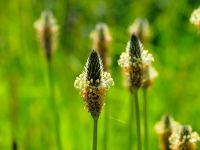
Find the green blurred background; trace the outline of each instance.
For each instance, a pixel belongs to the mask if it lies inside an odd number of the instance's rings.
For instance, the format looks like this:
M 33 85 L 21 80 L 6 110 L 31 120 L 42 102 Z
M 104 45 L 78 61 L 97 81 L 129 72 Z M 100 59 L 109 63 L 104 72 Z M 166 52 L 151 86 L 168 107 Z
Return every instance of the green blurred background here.
M 84 107 L 83 102 L 79 95 L 79 91 L 75 90 L 73 84 L 75 79 L 82 71 L 88 55 L 91 50 L 91 41 L 89 37 L 90 31 L 95 28 L 96 23 L 101 22 L 107 23 L 110 28 L 112 39 L 111 53 L 112 61 L 111 72 L 115 82 L 115 87 L 110 90 L 106 98 L 110 104 L 110 112 L 109 119 L 110 125 L 109 150 L 123 150 L 127 144 L 129 103 L 129 94 L 122 84 L 123 80 L 120 68 L 117 64 L 120 54 L 124 50 L 129 37 L 127 27 L 138 17 L 146 17 L 149 21 L 152 33 L 151 40 L 143 46 L 151 51 L 155 58 L 155 66 L 159 73 L 159 77 L 149 91 L 149 111 L 150 149 L 158 149 L 158 138 L 154 130 L 154 126 L 163 114 L 170 114 L 177 120 L 185 124 L 191 124 L 195 130 L 200 132 L 200 88 L 199 84 L 200 80 L 200 38 L 194 26 L 190 24 L 189 19 L 191 13 L 200 3 L 198 0 L 181 0 L 177 1 L 169 0 L 141 0 L 137 1 L 125 0 L 104 0 L 100 1 L 78 0 L 43 0 L 0 0 L 0 104 L 0 149 L 3 150 L 11 149 L 13 136 L 16 136 L 17 143 L 20 150 L 56 150 L 55 131 L 53 113 L 49 104 L 49 87 L 46 61 L 43 54 L 43 50 L 39 47 L 34 29 L 33 24 L 39 17 L 42 11 L 47 8 L 51 9 L 58 21 L 60 27 L 59 42 L 59 46 L 53 58 L 53 64 L 56 94 L 56 101 L 61 122 L 60 127 L 62 146 L 64 150 L 86 150 L 91 149 L 92 139 L 92 119 Z M 103 138 L 104 110 L 99 118 L 99 126 L 98 147 L 102 150 Z M 142 99 L 142 93 L 140 90 L 140 96 Z M 142 100 L 140 106 L 142 106 Z

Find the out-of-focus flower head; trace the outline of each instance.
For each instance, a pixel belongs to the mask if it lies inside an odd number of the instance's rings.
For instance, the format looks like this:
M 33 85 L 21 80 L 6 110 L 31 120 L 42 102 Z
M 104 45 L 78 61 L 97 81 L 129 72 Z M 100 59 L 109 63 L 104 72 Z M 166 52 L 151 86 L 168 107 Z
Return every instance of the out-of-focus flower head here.
M 104 73 L 102 64 L 101 59 L 95 50 L 93 50 L 90 55 L 87 61 L 85 69 L 82 74 L 79 75 L 79 77 L 77 77 L 74 83 L 75 88 L 79 89 L 81 97 L 83 98 L 86 104 L 86 106 L 88 110 L 91 114 L 93 118 L 98 118 L 104 104 L 104 96 L 106 91 L 112 86 L 114 86 L 114 82 L 110 74 L 110 73 L 105 72 Z
M 90 36 L 93 42 L 92 46 L 94 50 L 95 49 L 99 53 L 102 60 L 103 65 L 105 70 L 107 71 L 109 67 L 110 62 L 109 55 L 109 48 L 111 40 L 111 35 L 107 25 L 104 23 L 99 23 L 95 26 L 97 27 L 91 32 Z
M 178 127 L 180 128 L 175 132 L 173 133 L 169 139 L 171 145 L 171 149 L 174 150 L 195 150 L 196 148 L 196 144 L 200 139 L 200 138 L 197 132 L 193 132 L 191 126 L 187 125 L 183 125 Z
M 147 40 L 149 39 L 150 35 L 150 28 L 148 20 L 144 18 L 138 18 L 129 26 L 128 31 L 130 34 L 131 36 L 134 32 L 136 34 L 142 43 L 143 43 Z
M 40 17 L 34 24 L 35 30 L 36 28 L 38 38 L 41 45 L 45 51 L 45 53 L 47 57 L 47 59 L 50 59 L 54 50 L 56 49 L 57 44 L 58 30 L 58 26 L 56 20 L 53 15 L 52 12 L 48 11 L 43 11 Z
M 143 71 L 142 86 L 143 88 L 147 88 L 150 87 L 155 79 L 156 77 L 157 79 L 158 73 L 152 65 L 150 65 L 146 67 L 146 69 L 145 67 Z
M 200 30 L 200 7 L 196 9 L 192 12 L 190 19 L 190 22 L 193 24 Z
M 175 121 L 174 120 L 173 118 L 167 115 L 166 115 L 161 118 L 161 119 L 157 124 L 156 122 L 155 129 L 156 132 L 159 136 L 160 142 L 160 146 L 161 150 L 170 150 L 170 145 L 169 138 L 173 132 L 177 130 L 177 128 L 179 125 L 179 123 Z
M 136 35 L 134 34 L 132 34 L 131 38 L 127 44 L 126 51 L 122 53 L 118 62 L 118 63 L 123 69 L 125 73 L 127 78 L 127 82 L 128 86 L 131 91 L 137 90 L 142 84 L 143 69 L 151 64 L 154 59 L 152 55 L 146 50 L 144 50 L 142 45 L 140 41 Z
M 164 115 L 158 123 L 157 122 L 155 126 L 155 130 L 158 134 L 162 134 L 169 131 L 172 132 L 176 130 L 179 125 L 179 123 L 175 121 L 172 117 L 168 115 Z

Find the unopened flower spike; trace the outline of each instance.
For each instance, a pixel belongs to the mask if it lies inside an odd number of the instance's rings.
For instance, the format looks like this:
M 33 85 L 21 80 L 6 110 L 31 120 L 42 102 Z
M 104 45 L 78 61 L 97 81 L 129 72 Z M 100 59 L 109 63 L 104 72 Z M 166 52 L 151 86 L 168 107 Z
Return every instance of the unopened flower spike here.
M 183 125 L 178 128 L 180 129 L 176 131 L 178 132 L 174 132 L 169 139 L 171 145 L 171 149 L 174 150 L 196 150 L 196 144 L 199 140 L 200 142 L 200 138 L 197 132 L 193 132 L 191 126 L 187 125 Z
M 129 26 L 128 31 L 130 34 L 131 36 L 134 32 L 136 34 L 142 43 L 146 41 L 150 36 L 150 29 L 149 24 L 147 19 L 143 18 L 138 18 Z
M 122 53 L 118 62 L 119 64 L 123 69 L 127 77 L 127 83 L 130 90 L 137 90 L 142 84 L 142 82 L 143 68 L 151 64 L 152 61 L 154 60 L 151 54 L 146 50 L 144 50 L 142 45 L 140 41 L 136 35 L 134 34 L 132 34 L 131 38 L 127 45 L 126 50 L 126 51 Z
M 53 52 L 56 49 L 57 45 L 58 27 L 56 20 L 53 15 L 50 11 L 45 11 L 43 12 L 42 12 L 41 16 L 34 24 L 35 30 L 36 28 L 38 38 L 41 45 L 45 51 L 46 56 L 48 60 L 50 60 Z
M 190 22 L 193 24 L 200 30 L 200 7 L 196 9 L 192 12 L 190 19 Z
M 156 131 L 159 136 L 160 142 L 160 146 L 161 150 L 170 150 L 170 146 L 169 137 L 170 137 L 172 133 L 176 131 L 178 126 L 179 126 L 179 123 L 175 121 L 174 120 L 173 118 L 167 115 L 166 115 L 161 118 L 161 119 L 157 124 L 156 122 L 155 129 Z
M 86 64 L 85 69 L 82 74 L 77 77 L 74 84 L 75 88 L 79 89 L 81 97 L 83 98 L 86 104 L 86 106 L 88 110 L 91 114 L 93 118 L 98 118 L 104 104 L 104 96 L 106 91 L 112 86 L 114 86 L 114 82 L 110 74 L 110 73 L 105 72 L 104 73 L 102 64 L 101 59 L 95 50 L 93 50 L 90 55 L 88 59 Z
M 109 53 L 109 48 L 111 40 L 111 36 L 107 25 L 104 23 L 98 23 L 96 26 L 95 30 L 92 31 L 90 35 L 91 38 L 93 43 L 92 42 L 92 47 L 98 52 L 102 60 L 103 66 L 106 71 L 108 70 L 110 62 Z

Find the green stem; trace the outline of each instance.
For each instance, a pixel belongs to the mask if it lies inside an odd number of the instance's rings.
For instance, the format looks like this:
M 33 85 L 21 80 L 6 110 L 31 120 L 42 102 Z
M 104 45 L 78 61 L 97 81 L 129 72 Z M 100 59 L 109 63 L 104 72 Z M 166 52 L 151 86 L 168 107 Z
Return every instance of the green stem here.
M 18 106 L 17 106 L 18 104 L 16 86 L 16 81 L 15 81 L 16 79 L 12 77 L 10 80 L 10 90 L 11 94 L 9 95 L 11 95 L 10 110 L 11 114 L 10 112 L 11 118 L 11 124 L 12 128 L 11 126 L 12 132 L 12 150 L 16 150 L 18 149 L 17 140 L 17 126 L 18 118 L 17 113 L 18 115 L 18 108 L 17 110 Z
M 106 104 L 104 111 L 105 109 L 104 123 L 104 132 L 103 145 L 103 149 L 106 150 L 107 150 L 108 141 L 109 131 L 109 105 L 108 100 Z
M 134 102 L 132 98 L 132 97 L 131 95 L 130 102 L 130 108 L 129 123 L 129 139 L 128 150 L 131 150 L 132 149 L 133 135 L 133 121 L 134 107 Z
M 54 114 L 54 117 L 55 121 L 54 119 L 56 134 L 56 141 L 58 150 L 62 150 L 60 135 L 60 133 L 59 129 L 60 125 L 59 114 L 56 107 L 54 88 L 54 84 L 53 73 L 51 64 L 51 60 L 49 58 L 48 63 L 48 74 L 49 78 L 50 94 L 50 101 L 52 109 Z
M 144 140 L 145 146 L 145 150 L 148 150 L 148 109 L 147 111 L 148 107 L 147 93 L 147 89 L 145 87 L 143 90 L 144 107 L 144 132 L 145 136 Z
M 98 122 L 98 118 L 93 117 L 95 118 L 93 118 L 94 122 L 93 135 L 93 150 L 97 150 L 97 136 Z
M 139 106 L 138 97 L 138 93 L 139 92 L 135 91 L 132 93 L 134 94 L 135 106 L 136 120 L 137 135 L 137 142 L 138 150 L 141 150 L 142 149 L 141 142 L 141 136 L 140 121 L 140 115 Z

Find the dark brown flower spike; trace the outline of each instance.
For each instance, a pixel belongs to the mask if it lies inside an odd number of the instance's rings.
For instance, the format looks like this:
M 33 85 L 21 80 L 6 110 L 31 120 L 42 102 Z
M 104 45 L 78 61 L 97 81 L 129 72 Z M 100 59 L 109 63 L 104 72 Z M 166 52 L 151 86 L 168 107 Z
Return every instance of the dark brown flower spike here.
M 34 26 L 37 32 L 37 33 L 39 40 L 40 43 L 45 52 L 46 57 L 49 61 L 51 59 L 52 55 L 56 48 L 57 44 L 58 26 L 55 19 L 53 15 L 50 11 L 44 11 L 41 15 L 40 19 L 35 22 Z
M 114 85 L 114 82 L 112 78 L 111 77 L 110 73 L 105 72 L 104 73 L 102 64 L 101 59 L 95 50 L 93 50 L 90 55 L 87 61 L 85 69 L 82 74 L 77 77 L 74 84 L 75 88 L 80 89 L 80 93 L 86 104 L 86 106 L 88 110 L 91 114 L 93 118 L 98 118 L 101 112 L 102 108 L 104 104 L 104 97 L 105 93 L 110 87 Z

